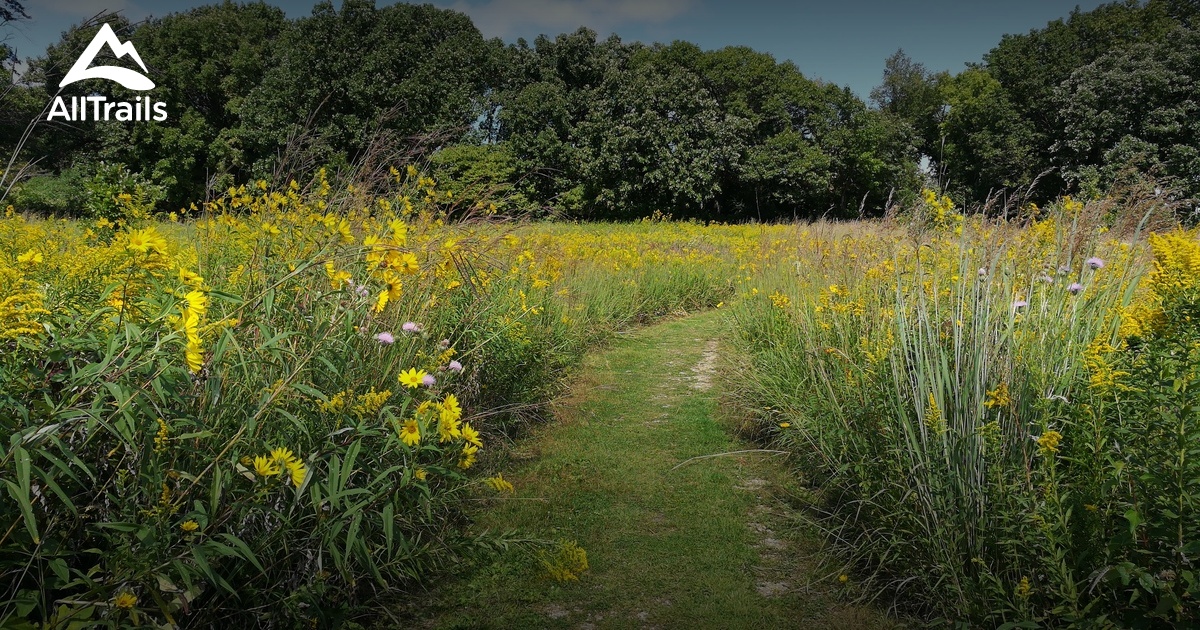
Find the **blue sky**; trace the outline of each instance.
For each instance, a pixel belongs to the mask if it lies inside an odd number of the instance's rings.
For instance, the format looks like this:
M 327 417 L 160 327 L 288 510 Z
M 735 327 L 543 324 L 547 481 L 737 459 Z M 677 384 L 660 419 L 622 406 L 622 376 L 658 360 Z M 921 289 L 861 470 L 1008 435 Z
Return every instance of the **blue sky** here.
M 931 70 L 959 71 L 966 62 L 977 61 L 1006 33 L 1023 33 L 1069 13 L 1076 5 L 1086 10 L 1099 5 L 1100 1 L 1054 0 L 983 1 L 979 0 L 845 0 L 828 2 L 749 0 L 735 3 L 716 0 L 433 0 L 433 4 L 468 13 L 485 36 L 514 41 L 520 36 L 531 40 L 541 33 L 553 35 L 587 25 L 605 36 L 614 32 L 627 41 L 667 42 L 683 38 L 708 49 L 741 44 L 794 62 L 808 76 L 848 86 L 864 98 L 881 79 L 884 59 L 899 47 Z M 31 0 L 24 2 L 33 18 L 4 34 L 22 57 L 40 55 L 66 28 L 103 10 L 119 11 L 134 20 L 206 4 L 204 0 Z M 291 18 L 309 14 L 314 0 L 276 0 L 268 2 L 284 9 Z M 379 7 L 392 3 L 386 0 L 376 0 Z

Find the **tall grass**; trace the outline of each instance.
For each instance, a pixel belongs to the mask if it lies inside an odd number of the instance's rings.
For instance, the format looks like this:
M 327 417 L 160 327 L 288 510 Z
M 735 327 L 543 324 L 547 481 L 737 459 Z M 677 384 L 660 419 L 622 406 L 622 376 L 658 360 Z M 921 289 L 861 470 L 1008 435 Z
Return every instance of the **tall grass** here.
M 1131 343 L 1119 332 L 1149 258 L 1144 241 L 1131 233 L 1127 242 L 1106 237 L 1096 209 L 1066 199 L 1048 217 L 1025 228 L 981 221 L 947 220 L 933 196 L 922 216 L 910 217 L 906 225 L 815 226 L 801 233 L 799 247 L 763 277 L 760 292 L 735 310 L 739 332 L 748 345 L 754 369 L 740 392 L 773 434 L 797 453 L 820 492 L 822 520 L 864 592 L 889 592 L 912 613 L 989 626 L 1020 622 L 1058 624 L 1139 619 L 1152 615 L 1177 623 L 1197 618 L 1189 536 L 1162 547 L 1131 525 L 1126 512 L 1140 498 L 1127 484 L 1128 470 L 1150 471 L 1197 456 L 1161 445 L 1132 451 L 1122 435 L 1148 407 L 1120 392 L 1103 414 L 1097 406 L 1114 391 L 1111 362 L 1148 360 L 1129 358 Z M 1161 511 L 1158 517 L 1176 523 L 1184 511 L 1195 516 L 1190 489 L 1165 487 L 1181 509 Z M 1184 442 L 1198 435 L 1195 410 L 1186 406 L 1171 415 Z M 1194 377 L 1195 363 L 1178 364 L 1174 388 Z M 1178 469 L 1185 485 L 1200 482 L 1192 462 Z M 1159 384 L 1139 382 L 1121 386 L 1144 393 Z M 1151 577 L 1139 588 L 1132 567 Z M 1187 340 L 1187 329 L 1172 334 Z

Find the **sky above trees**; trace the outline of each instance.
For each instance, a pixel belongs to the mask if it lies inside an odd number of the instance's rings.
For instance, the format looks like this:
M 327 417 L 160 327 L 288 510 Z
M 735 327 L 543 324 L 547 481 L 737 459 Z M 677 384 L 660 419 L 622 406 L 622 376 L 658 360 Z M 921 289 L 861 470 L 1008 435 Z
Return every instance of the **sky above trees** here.
M 687 40 L 709 50 L 732 45 L 749 46 L 783 60 L 793 60 L 806 76 L 848 86 L 864 99 L 880 81 L 886 57 L 899 48 L 930 70 L 958 72 L 966 62 L 976 62 L 1006 33 L 1024 33 L 1070 13 L 1077 6 L 1086 11 L 1102 3 L 1097 0 L 1009 0 L 1001 3 L 976 0 L 846 0 L 839 2 L 748 0 L 736 3 L 715 0 L 433 0 L 433 4 L 467 13 L 485 37 L 500 37 L 510 42 L 522 37 L 530 40 L 542 33 L 553 35 L 586 26 L 604 36 L 615 32 L 627 41 L 660 42 Z M 69 26 L 104 10 L 117 11 L 134 20 L 210 3 L 214 0 L 40 0 L 26 4 L 32 20 L 9 27 L 8 42 L 22 58 L 41 55 Z M 268 0 L 293 18 L 308 15 L 315 0 Z M 381 7 L 392 3 L 378 0 Z

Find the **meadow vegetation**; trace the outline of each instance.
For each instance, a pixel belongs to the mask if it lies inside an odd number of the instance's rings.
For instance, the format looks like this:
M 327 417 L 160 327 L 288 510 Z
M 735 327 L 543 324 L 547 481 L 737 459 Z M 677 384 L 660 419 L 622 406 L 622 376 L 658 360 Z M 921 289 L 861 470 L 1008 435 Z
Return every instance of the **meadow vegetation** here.
M 734 318 L 753 367 L 738 389 L 764 432 L 799 455 L 799 470 L 819 492 L 819 519 L 865 593 L 890 592 L 899 605 L 922 616 L 991 627 L 1191 625 L 1197 621 L 1197 485 L 1200 481 L 1200 433 L 1195 406 L 1200 360 L 1196 323 L 1200 253 L 1196 233 L 1155 223 L 1161 204 L 1126 205 L 1122 210 L 1143 222 L 1118 222 L 1111 202 L 1064 199 L 1045 209 L 1029 208 L 1025 225 L 959 215 L 950 199 L 928 192 L 921 206 L 900 223 L 866 226 L 797 226 L 786 253 L 761 277 L 757 295 L 737 302 Z
M 321 171 L 309 183 L 232 189 L 187 221 L 153 220 L 127 196 L 124 218 L 70 221 L 26 217 L 10 207 L 0 223 L 0 344 L 0 392 L 7 443 L 2 467 L 4 617 L 34 622 L 179 623 L 225 619 L 234 623 L 333 623 L 434 574 L 464 554 L 506 546 L 507 537 L 465 538 L 461 511 L 464 494 L 484 483 L 470 471 L 497 439 L 535 416 L 583 350 L 631 324 L 685 309 L 709 308 L 733 292 L 724 244 L 737 234 L 708 237 L 701 226 L 649 223 L 620 228 L 511 226 L 481 218 L 445 223 L 452 201 L 430 177 L 394 170 L 389 194 L 365 195 L 350 185 L 332 185 Z M 489 484 L 505 488 L 501 472 Z
M 1200 176 L 1198 4 L 1176 0 L 1114 2 L 1003 40 L 960 74 L 931 73 L 898 50 L 870 102 L 750 48 L 626 43 L 585 30 L 510 44 L 484 39 L 466 15 L 425 5 L 348 0 L 294 20 L 264 2 L 203 6 L 134 24 L 110 14 L 74 27 L 16 74 L 14 50 L 0 41 L 0 156 L 0 348 L 0 625 L 7 627 L 343 626 L 407 605 L 466 559 L 514 549 L 563 582 L 581 578 L 589 563 L 577 540 L 473 529 L 474 507 L 515 491 L 502 451 L 538 420 L 585 354 L 631 328 L 678 314 L 712 309 L 697 326 L 722 336 L 729 355 L 712 397 L 688 412 L 704 444 L 727 445 L 707 410 L 739 410 L 748 436 L 791 454 L 792 475 L 813 494 L 812 516 L 830 544 L 836 588 L 920 619 L 966 627 L 1185 627 L 1200 624 L 1200 426 L 1200 243 L 1195 222 Z M 67 127 L 44 118 L 63 74 L 106 19 L 144 55 L 170 116 L 159 122 L 88 121 Z M 68 84 L 61 96 L 130 96 L 111 80 Z M 677 452 L 659 443 L 626 460 L 651 468 Z M 0 0 L 0 26 L 28 17 L 20 1 Z M 630 405 L 654 388 L 624 389 Z
M 83 221 L 34 218 L 10 208 L 0 223 L 0 386 L 9 438 L 2 463 L 4 615 L 27 623 L 181 624 L 210 619 L 277 624 L 353 620 L 465 558 L 499 549 L 563 544 L 514 535 L 467 534 L 466 499 L 512 489 L 487 453 L 534 419 L 584 352 L 630 326 L 672 314 L 720 306 L 746 370 L 718 382 L 751 413 L 751 434 L 794 452 L 798 478 L 817 492 L 816 514 L 857 592 L 881 594 L 909 614 L 983 624 L 1188 623 L 1196 619 L 1196 385 L 1200 338 L 1195 323 L 1200 246 L 1160 199 L 1059 201 L 1046 208 L 1027 207 L 1012 221 L 962 214 L 950 198 L 932 192 L 887 222 L 731 226 L 651 219 L 629 224 L 527 223 L 498 219 L 492 206 L 462 207 L 431 178 L 410 167 L 392 171 L 387 189 L 368 192 L 318 172 L 309 182 L 235 188 L 186 217 L 156 217 L 132 195 L 117 196 L 118 218 Z

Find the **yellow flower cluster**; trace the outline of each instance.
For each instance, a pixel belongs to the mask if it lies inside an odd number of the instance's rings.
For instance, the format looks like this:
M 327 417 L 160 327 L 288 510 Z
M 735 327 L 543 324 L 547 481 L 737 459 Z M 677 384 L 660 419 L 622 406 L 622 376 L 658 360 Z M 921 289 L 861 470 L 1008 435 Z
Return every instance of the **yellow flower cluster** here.
M 504 479 L 500 473 L 492 477 L 485 479 L 485 483 L 496 491 L 505 494 L 512 494 L 515 490 L 515 489 L 512 483 Z
M 359 417 L 373 416 L 379 412 L 393 393 L 388 389 L 378 393 L 373 386 L 367 393 L 361 394 L 357 397 L 357 401 L 352 408 L 352 412 Z
M 955 212 L 955 203 L 946 195 L 939 196 L 935 191 L 925 188 L 922 192 L 922 199 L 929 214 L 929 220 L 933 227 L 940 229 L 952 228 L 957 235 L 962 233 L 964 218 L 962 214 Z
M 547 572 L 554 580 L 561 582 L 578 581 L 580 575 L 589 568 L 586 551 L 574 541 L 561 541 L 552 552 L 539 551 L 539 559 Z
M 186 294 L 180 306 L 181 315 L 180 320 L 180 326 L 186 340 L 185 359 L 188 369 L 194 372 L 200 371 L 203 366 L 203 348 L 200 333 L 200 323 L 207 311 L 208 299 L 204 291 L 194 290 Z
M 1041 454 L 1045 456 L 1058 452 L 1060 443 L 1063 437 L 1061 433 L 1055 430 L 1047 430 L 1036 440 Z
M 984 404 L 988 409 L 999 408 L 1007 408 L 1011 403 L 1011 399 L 1007 382 L 1002 382 L 994 389 L 986 392 L 986 397 Z
M 308 470 L 304 462 L 295 456 L 291 450 L 284 447 L 272 449 L 267 455 L 261 455 L 254 458 L 253 463 L 255 473 L 262 478 L 268 478 L 281 475 L 286 469 L 288 479 L 295 487 L 299 488 L 306 478 Z
M 1200 288 L 1200 243 L 1197 230 L 1149 235 L 1149 241 L 1154 259 L 1152 268 L 1139 288 L 1138 297 L 1122 311 L 1122 319 L 1119 334 L 1123 337 L 1144 337 L 1160 331 L 1165 322 L 1164 303 Z

